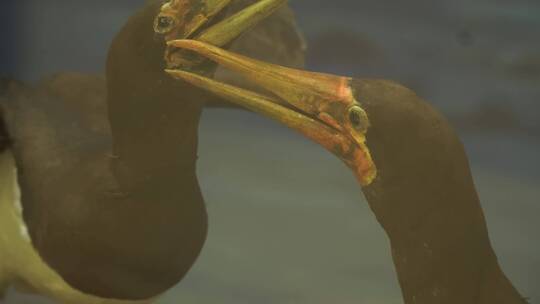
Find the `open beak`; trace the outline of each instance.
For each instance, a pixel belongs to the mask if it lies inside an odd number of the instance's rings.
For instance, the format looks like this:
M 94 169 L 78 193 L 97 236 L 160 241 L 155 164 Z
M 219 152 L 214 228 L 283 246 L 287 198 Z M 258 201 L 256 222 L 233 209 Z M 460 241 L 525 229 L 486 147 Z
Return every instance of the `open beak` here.
M 276 120 L 302 133 L 342 159 L 355 173 L 362 186 L 369 185 L 376 177 L 376 169 L 367 146 L 365 136 L 369 126 L 369 121 L 366 113 L 355 99 L 350 84 L 350 78 L 310 72 L 283 67 L 248 58 L 199 41 L 191 40 L 176 40 L 168 42 L 169 46 L 190 50 L 242 75 L 275 95 L 276 97 L 262 95 L 217 81 L 192 72 L 178 69 L 167 69 L 168 73 L 177 79 L 181 79 L 215 94 L 238 105 Z
M 232 42 L 242 34 L 272 14 L 288 0 L 261 0 L 220 21 L 220 16 L 232 0 L 170 0 L 164 4 L 154 22 L 154 29 L 156 33 L 164 35 L 165 41 L 170 41 L 176 39 L 193 39 L 222 47 Z M 198 65 L 203 61 L 199 58 L 194 58 L 185 52 L 180 51 L 176 48 L 167 47 L 165 56 L 168 68 L 178 67 L 185 68 L 191 68 Z

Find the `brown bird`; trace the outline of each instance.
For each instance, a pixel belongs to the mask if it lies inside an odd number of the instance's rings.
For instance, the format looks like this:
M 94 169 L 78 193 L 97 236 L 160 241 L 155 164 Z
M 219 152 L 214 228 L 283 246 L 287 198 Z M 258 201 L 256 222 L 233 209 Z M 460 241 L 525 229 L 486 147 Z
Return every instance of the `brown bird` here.
M 246 108 L 272 118 L 302 133 L 335 154 L 348 165 L 358 179 L 370 207 L 389 238 L 394 262 L 405 303 L 410 304 L 461 304 L 526 303 L 502 271 L 490 242 L 483 212 L 473 183 L 467 158 L 462 144 L 446 119 L 412 91 L 392 81 L 342 77 L 287 68 L 251 59 L 199 41 L 180 40 L 169 43 L 174 46 L 195 52 L 239 73 L 273 94 L 269 95 L 258 94 L 187 71 L 176 69 L 167 70 L 171 75 L 205 89 Z
M 239 11 L 231 11 L 228 0 L 206 1 L 175 0 L 171 1 L 152 1 L 130 19 L 114 40 L 109 51 L 105 85 L 103 79 L 77 74 L 60 75 L 44 81 L 34 89 L 10 81 L 0 96 L 0 293 L 11 284 L 48 296 L 62 303 L 91 304 L 149 303 L 184 277 L 197 258 L 206 238 L 207 216 L 196 175 L 198 117 L 209 95 L 186 83 L 179 83 L 165 73 L 164 54 L 188 64 L 205 75 L 212 75 L 217 65 L 176 51 L 168 52 L 165 40 L 190 37 L 225 46 L 284 4 L 285 0 L 261 0 Z

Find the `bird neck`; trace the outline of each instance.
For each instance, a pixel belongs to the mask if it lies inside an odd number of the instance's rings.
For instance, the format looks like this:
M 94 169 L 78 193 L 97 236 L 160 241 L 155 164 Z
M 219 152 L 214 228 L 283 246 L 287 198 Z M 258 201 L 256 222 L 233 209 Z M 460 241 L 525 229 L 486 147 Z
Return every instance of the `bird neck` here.
M 153 29 L 153 20 L 159 11 L 160 1 L 154 1 L 130 18 L 126 24 L 113 40 L 109 51 L 107 65 L 108 112 L 113 140 L 114 171 L 121 184 L 132 187 L 145 182 L 148 177 L 157 176 L 167 177 L 171 174 L 193 173 L 197 154 L 197 136 L 198 124 L 204 97 L 201 91 L 184 83 L 174 80 L 164 72 L 165 66 L 163 57 L 165 53 L 165 43 L 162 37 L 155 36 Z
M 486 223 L 474 185 L 463 146 L 449 124 L 440 114 L 409 90 L 393 83 L 384 81 L 358 81 L 355 85 L 358 100 L 362 101 L 372 125 L 367 138 L 367 142 L 378 169 L 378 177 L 371 185 L 362 189 L 370 206 L 389 237 L 394 262 L 406 304 L 451 303 L 473 304 L 480 303 L 525 303 L 501 270 L 489 240 Z
M 197 136 L 201 107 L 197 100 L 203 98 L 187 89 L 184 96 L 167 95 L 166 92 L 152 96 L 139 96 L 128 99 L 121 99 L 120 103 L 126 102 L 125 106 L 110 106 L 110 118 L 113 143 L 113 155 L 117 177 L 123 180 L 128 179 L 138 183 L 143 182 L 147 177 L 164 175 L 166 177 L 174 172 L 178 174 L 194 172 L 197 155 L 197 149 L 198 143 Z
M 464 154 L 461 150 L 459 155 L 453 154 L 459 161 L 444 168 L 435 168 L 431 175 L 415 176 L 410 166 L 402 167 L 398 172 L 382 167 L 380 178 L 371 186 L 364 189 L 365 196 L 390 240 L 391 252 L 405 304 L 457 303 L 468 304 L 488 304 L 500 303 L 523 304 L 527 303 L 520 295 L 501 269 L 489 239 L 485 219 L 464 158 Z M 467 168 L 465 172 L 456 172 L 451 167 Z

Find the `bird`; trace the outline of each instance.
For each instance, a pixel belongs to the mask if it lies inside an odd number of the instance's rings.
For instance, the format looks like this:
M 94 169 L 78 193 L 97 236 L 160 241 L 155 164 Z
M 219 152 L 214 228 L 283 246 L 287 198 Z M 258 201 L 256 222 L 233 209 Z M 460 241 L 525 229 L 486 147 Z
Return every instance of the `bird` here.
M 410 89 L 394 81 L 382 79 L 353 78 L 289 68 L 257 60 L 225 50 L 212 44 L 188 39 L 168 42 L 172 46 L 197 53 L 245 77 L 269 93 L 263 94 L 237 87 L 188 70 L 168 69 L 168 73 L 176 79 L 188 82 L 252 111 L 271 118 L 303 134 L 340 158 L 353 172 L 373 213 L 387 235 L 404 303 L 409 304 L 458 303 L 462 304 L 505 303 L 527 303 L 501 269 L 489 239 L 486 222 L 474 184 L 463 144 L 445 117 Z
M 10 285 L 49 297 L 61 303 L 92 304 L 120 304 L 151 303 L 184 277 L 198 257 L 207 236 L 207 214 L 196 174 L 198 124 L 201 111 L 211 96 L 190 84 L 177 82 L 164 72 L 169 54 L 175 60 L 182 60 L 184 56 L 170 51 L 165 40 L 190 37 L 203 39 L 228 47 L 242 34 L 285 5 L 285 0 L 242 1 L 250 5 L 238 11 L 231 11 L 229 4 L 243 2 L 238 0 L 200 1 L 172 0 L 168 1 L 151 1 L 130 18 L 114 39 L 109 50 L 105 77 L 74 73 L 60 74 L 47 78 L 33 88 L 19 82 L 2 79 L 0 90 L 0 296 Z M 187 55 L 183 63 L 207 75 L 212 75 L 217 66 Z

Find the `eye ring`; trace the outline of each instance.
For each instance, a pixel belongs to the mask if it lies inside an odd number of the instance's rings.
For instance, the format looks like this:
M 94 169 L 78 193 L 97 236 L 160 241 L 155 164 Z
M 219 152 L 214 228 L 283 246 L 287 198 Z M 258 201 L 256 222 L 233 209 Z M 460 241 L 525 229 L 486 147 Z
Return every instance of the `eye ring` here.
M 160 15 L 156 17 L 154 24 L 154 28 L 155 32 L 161 34 L 165 34 L 171 31 L 175 24 L 175 20 L 173 17 L 164 15 Z
M 367 130 L 369 126 L 369 121 L 367 115 L 367 114 L 361 107 L 357 106 L 352 106 L 349 110 L 348 114 L 348 118 L 350 123 L 354 129 L 363 133 L 365 133 Z

